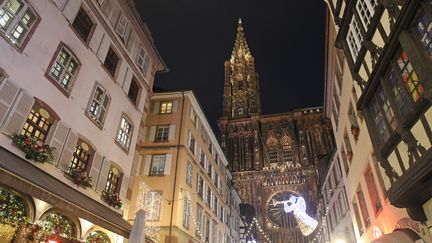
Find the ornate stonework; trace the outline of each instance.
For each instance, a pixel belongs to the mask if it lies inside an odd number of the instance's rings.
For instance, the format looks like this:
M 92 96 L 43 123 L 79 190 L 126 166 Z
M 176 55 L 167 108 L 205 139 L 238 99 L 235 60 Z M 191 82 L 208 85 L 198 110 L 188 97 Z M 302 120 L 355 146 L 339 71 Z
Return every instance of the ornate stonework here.
M 322 157 L 332 152 L 333 144 L 330 123 L 324 120 L 321 108 L 302 109 L 280 114 L 261 115 L 260 109 L 258 77 L 255 71 L 254 59 L 250 52 L 245 39 L 242 23 L 239 21 L 236 40 L 230 60 L 225 62 L 224 112 L 218 123 L 221 133 L 222 146 L 229 162 L 230 169 L 233 173 L 233 182 L 243 202 L 255 206 L 258 221 L 264 228 L 265 234 L 271 238 L 271 242 L 303 242 L 309 239 L 302 235 L 293 217 L 287 216 L 273 215 L 274 209 L 270 210 L 269 203 L 271 198 L 277 195 L 294 195 L 303 197 L 306 202 L 308 214 L 315 217 L 317 206 L 317 173 L 316 169 Z

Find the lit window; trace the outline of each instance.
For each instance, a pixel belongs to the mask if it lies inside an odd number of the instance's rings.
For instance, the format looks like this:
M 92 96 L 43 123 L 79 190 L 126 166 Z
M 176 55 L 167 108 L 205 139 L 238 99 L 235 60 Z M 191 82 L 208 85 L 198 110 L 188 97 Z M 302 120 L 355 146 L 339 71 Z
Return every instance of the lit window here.
M 278 162 L 278 158 L 277 151 L 269 151 L 269 159 L 270 163 L 276 163 Z
M 113 167 L 112 167 L 108 173 L 107 182 L 106 182 L 104 191 L 108 193 L 112 193 L 113 194 L 118 193 L 118 190 L 120 186 L 119 183 L 121 175 L 117 168 Z
M 108 94 L 105 89 L 101 86 L 97 84 L 96 85 L 88 107 L 87 112 L 90 118 L 94 120 L 97 124 L 97 125 L 102 126 L 104 122 L 104 120 L 110 100 L 110 98 Z
M 155 140 L 157 142 L 161 142 L 168 141 L 169 133 L 169 126 L 158 126 L 156 131 L 156 135 Z
M 59 51 L 55 60 L 52 65 L 50 69 L 49 76 L 53 78 L 62 88 L 68 92 L 70 91 L 74 77 L 79 67 L 79 64 L 76 57 L 70 52 L 66 47 L 62 46 Z
M 162 101 L 160 104 L 160 114 L 167 114 L 172 113 L 172 108 L 173 102 L 171 101 Z
M 35 105 L 31 110 L 23 127 L 23 128 L 20 133 L 21 135 L 25 135 L 29 137 L 33 137 L 42 142 L 44 142 L 47 136 L 52 123 L 50 115 L 45 109 L 41 108 L 37 105 Z
M 137 105 L 138 101 L 138 99 L 140 91 L 140 86 L 136 80 L 134 79 L 133 78 L 129 87 L 128 94 L 129 99 L 136 105 Z
M 28 35 L 34 24 L 38 18 L 32 7 L 26 2 L 21 0 L 7 0 L 0 4 L 0 32 L 13 44 L 17 46 L 21 46 L 24 40 Z
M 150 174 L 152 176 L 159 176 L 164 175 L 166 155 L 153 155 L 152 158 Z
M 72 158 L 69 168 L 70 169 L 74 169 L 78 171 L 86 171 L 87 166 L 92 153 L 90 146 L 86 143 L 81 140 L 78 140 L 77 144 L 75 146 L 74 152 Z
M 88 42 L 90 38 L 89 38 L 93 27 L 93 23 L 91 19 L 84 9 L 80 8 L 80 9 L 77 14 L 72 25 L 73 27 L 80 37 L 80 38 L 86 42 Z
M 114 50 L 110 47 L 108 51 L 107 55 L 104 62 L 104 66 L 111 76 L 114 76 L 116 71 L 119 60 L 118 56 L 117 55 Z
M 356 6 L 357 11 L 360 17 L 360 19 L 364 27 L 367 29 L 370 23 L 375 11 L 375 7 L 378 5 L 376 0 L 360 0 L 362 1 L 357 1 Z
M 404 83 L 406 87 L 410 93 L 412 98 L 414 101 L 418 101 L 422 95 L 424 91 L 424 89 L 423 85 L 419 79 L 410 61 L 409 60 L 406 52 L 402 50 L 400 53 L 399 57 L 397 59 L 397 66 L 399 67 L 401 76 Z
M 160 192 L 154 191 L 149 191 L 148 193 L 147 191 L 144 201 L 144 205 L 146 205 L 148 210 L 146 210 L 146 220 L 151 221 L 159 221 L 160 217 L 161 206 L 161 202 L 162 196 Z
M 186 171 L 186 183 L 190 186 L 192 186 L 192 182 L 193 170 L 192 164 L 188 162 L 187 164 Z
M 133 128 L 132 124 L 126 117 L 122 116 L 121 119 L 120 126 L 118 132 L 117 138 L 116 140 L 121 146 L 127 150 L 128 150 L 130 145 L 132 134 Z
M 348 46 L 354 62 L 355 62 L 358 56 L 358 54 L 361 48 L 363 39 L 362 35 L 360 31 L 360 28 L 356 19 L 355 16 L 353 16 L 350 23 L 349 28 L 346 39 Z
M 146 75 L 150 59 L 149 55 L 147 53 L 143 47 L 140 47 L 140 49 L 138 53 L 137 60 L 138 61 L 136 61 L 138 65 L 144 74 L 145 75 Z
M 184 200 L 184 204 L 183 219 L 183 226 L 187 228 L 189 228 L 190 217 L 191 211 L 191 202 L 189 198 L 187 196 Z

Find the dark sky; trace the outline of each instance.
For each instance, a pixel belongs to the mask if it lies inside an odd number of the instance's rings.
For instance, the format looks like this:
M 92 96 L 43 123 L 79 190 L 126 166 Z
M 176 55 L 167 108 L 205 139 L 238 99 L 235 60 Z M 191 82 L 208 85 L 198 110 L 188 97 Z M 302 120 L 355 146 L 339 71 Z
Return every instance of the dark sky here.
M 217 132 L 216 122 L 222 113 L 222 101 L 224 78 L 224 61 L 230 58 L 236 35 L 237 19 L 241 17 L 250 51 L 255 58 L 255 62 L 260 81 L 262 113 L 267 114 L 283 112 L 298 108 L 320 106 L 323 102 L 324 62 L 325 9 L 323 0 L 136 0 L 138 9 L 151 31 L 157 47 L 170 72 L 156 75 L 155 86 L 168 90 L 194 90 L 213 129 Z

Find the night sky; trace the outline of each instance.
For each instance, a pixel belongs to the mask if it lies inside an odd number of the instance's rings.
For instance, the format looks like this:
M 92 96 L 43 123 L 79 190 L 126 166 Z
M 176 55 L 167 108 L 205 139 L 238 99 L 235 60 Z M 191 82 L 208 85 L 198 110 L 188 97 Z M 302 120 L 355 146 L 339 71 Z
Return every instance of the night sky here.
M 216 122 L 221 115 L 223 107 L 224 61 L 230 58 L 236 35 L 237 19 L 242 18 L 245 33 L 249 48 L 255 59 L 256 70 L 259 75 L 260 82 L 262 114 L 285 112 L 293 109 L 319 106 L 323 105 L 325 25 L 325 8 L 323 0 L 164 0 L 136 0 L 137 8 L 150 29 L 156 45 L 163 59 L 169 68 L 170 72 L 156 75 L 155 87 L 167 90 L 194 90 L 213 129 L 218 133 Z

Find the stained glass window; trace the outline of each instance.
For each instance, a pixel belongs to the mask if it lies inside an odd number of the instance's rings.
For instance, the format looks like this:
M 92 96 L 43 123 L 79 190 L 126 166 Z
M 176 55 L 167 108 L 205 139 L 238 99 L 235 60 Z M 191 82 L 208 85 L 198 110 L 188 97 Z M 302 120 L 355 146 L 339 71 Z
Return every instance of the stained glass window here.
M 402 50 L 399 55 L 397 59 L 397 64 L 400 70 L 401 76 L 404 82 L 406 87 L 410 93 L 414 101 L 418 101 L 423 93 L 424 89 L 423 85 L 419 79 L 408 57 L 406 51 Z

